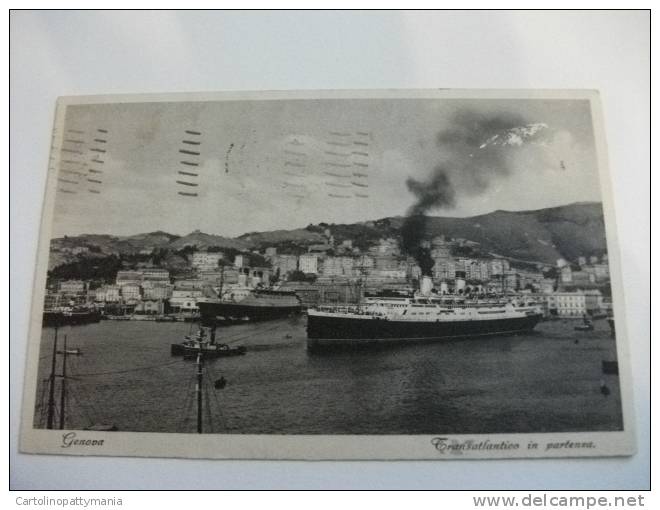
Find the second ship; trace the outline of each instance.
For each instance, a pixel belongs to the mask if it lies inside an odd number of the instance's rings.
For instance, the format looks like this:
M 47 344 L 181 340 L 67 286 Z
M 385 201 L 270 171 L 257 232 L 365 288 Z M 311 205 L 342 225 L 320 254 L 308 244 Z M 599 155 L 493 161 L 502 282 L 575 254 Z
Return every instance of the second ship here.
M 246 288 L 224 293 L 198 301 L 198 306 L 203 323 L 231 323 L 247 321 L 260 321 L 271 320 L 286 317 L 301 311 L 301 302 L 294 292 L 281 290 L 267 289 L 254 289 Z

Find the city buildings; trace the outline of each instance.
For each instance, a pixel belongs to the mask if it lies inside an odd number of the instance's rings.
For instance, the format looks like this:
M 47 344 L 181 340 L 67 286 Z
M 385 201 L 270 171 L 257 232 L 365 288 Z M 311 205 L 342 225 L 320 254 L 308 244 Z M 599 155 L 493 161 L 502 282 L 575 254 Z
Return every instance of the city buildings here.
M 306 274 L 318 274 L 318 256 L 314 254 L 306 254 L 300 256 L 298 260 L 298 266 L 300 271 Z

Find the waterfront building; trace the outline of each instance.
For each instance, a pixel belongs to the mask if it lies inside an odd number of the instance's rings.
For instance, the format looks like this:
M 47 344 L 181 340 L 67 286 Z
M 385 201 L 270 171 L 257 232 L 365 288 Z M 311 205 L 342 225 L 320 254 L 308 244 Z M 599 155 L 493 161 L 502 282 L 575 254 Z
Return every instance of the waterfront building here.
M 125 284 L 121 286 L 121 296 L 124 302 L 136 301 L 141 299 L 142 295 L 141 290 L 141 286 L 134 284 Z
M 584 291 L 576 291 L 574 292 L 556 292 L 545 296 L 546 301 L 548 304 L 549 313 L 563 317 L 571 318 L 572 317 L 582 317 L 587 313 L 586 298 Z
M 172 293 L 173 287 L 172 285 L 159 283 L 155 284 L 150 284 L 145 282 L 142 287 L 142 293 L 143 299 L 148 300 L 164 300 L 169 299 Z
M 117 303 L 121 301 L 120 287 L 115 285 L 107 285 L 96 289 L 95 296 L 95 302 L 104 302 Z
M 133 312 L 137 314 L 154 315 L 160 315 L 164 314 L 165 310 L 165 304 L 163 300 L 155 299 L 144 299 L 137 303 Z
M 599 290 L 594 289 L 590 290 L 584 290 L 583 293 L 585 297 L 585 306 L 587 313 L 591 314 L 598 313 L 602 312 L 604 308 L 603 302 L 603 298 L 602 294 Z
M 239 254 L 235 256 L 234 261 L 234 266 L 237 268 L 242 268 L 248 265 L 249 263 L 249 259 L 246 255 Z
M 173 311 L 194 311 L 198 310 L 197 304 L 197 300 L 202 298 L 203 294 L 202 290 L 189 288 L 187 289 L 176 288 L 172 291 L 172 295 L 169 300 L 169 304 Z

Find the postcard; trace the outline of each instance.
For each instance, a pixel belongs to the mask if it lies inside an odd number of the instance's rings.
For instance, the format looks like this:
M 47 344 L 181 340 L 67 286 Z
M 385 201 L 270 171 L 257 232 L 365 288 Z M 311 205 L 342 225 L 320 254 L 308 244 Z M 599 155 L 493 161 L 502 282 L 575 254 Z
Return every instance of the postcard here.
M 614 456 L 635 453 L 631 374 L 624 311 L 624 293 L 600 101 L 596 91 L 380 90 L 218 93 L 64 97 L 57 102 L 33 296 L 22 419 L 21 451 L 42 454 L 247 459 L 455 459 Z

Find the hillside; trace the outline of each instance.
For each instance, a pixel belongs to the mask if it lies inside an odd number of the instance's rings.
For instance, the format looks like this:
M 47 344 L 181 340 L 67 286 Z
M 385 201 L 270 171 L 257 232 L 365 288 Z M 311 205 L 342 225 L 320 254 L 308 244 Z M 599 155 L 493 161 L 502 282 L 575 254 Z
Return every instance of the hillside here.
M 561 257 L 572 261 L 581 255 L 600 255 L 606 252 L 604 221 L 601 203 L 577 203 L 564 206 L 530 211 L 495 211 L 488 214 L 465 218 L 457 218 L 432 216 L 428 218 L 426 239 L 441 235 L 452 238 L 461 238 L 479 243 L 480 251 L 520 260 L 553 264 Z M 202 249 L 210 247 L 227 248 L 242 251 L 264 248 L 270 246 L 281 247 L 300 246 L 303 250 L 306 245 L 324 242 L 324 230 L 329 229 L 337 243 L 347 239 L 352 240 L 354 245 L 364 249 L 374 244 L 380 238 L 397 237 L 405 218 L 399 216 L 352 224 L 311 225 L 303 229 L 251 232 L 235 239 L 196 231 L 181 237 L 162 232 L 157 232 L 121 237 L 105 235 L 86 235 L 53 239 L 50 246 L 57 252 L 63 248 L 90 247 L 89 256 L 116 254 L 132 254 L 156 248 L 166 249 L 173 252 L 192 246 Z M 57 253 L 51 262 L 63 262 L 73 255 Z
M 181 237 L 170 243 L 166 247 L 172 250 L 178 250 L 188 246 L 195 246 L 199 249 L 204 249 L 209 247 L 230 248 L 238 250 L 243 250 L 248 248 L 248 244 L 240 239 L 236 239 L 215 235 L 203 233 L 199 231 L 195 231 L 185 236 Z

